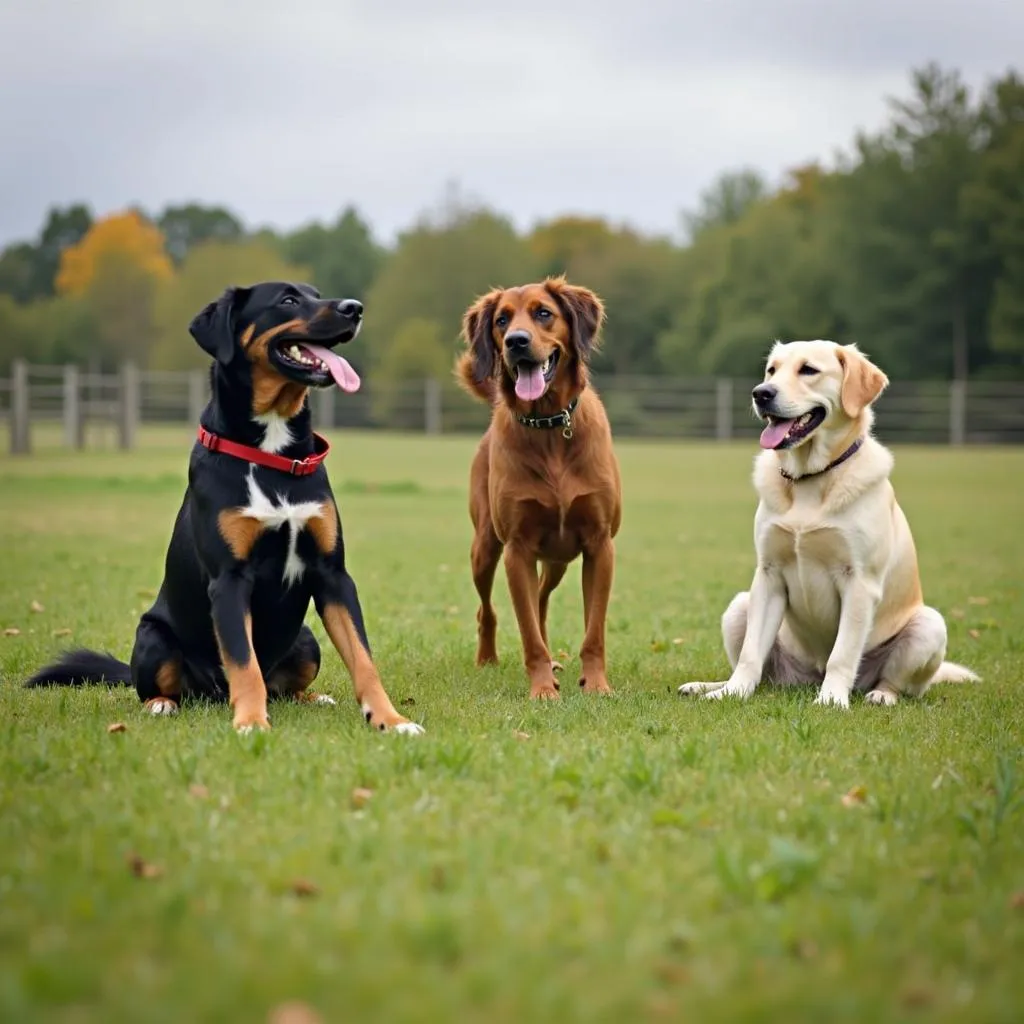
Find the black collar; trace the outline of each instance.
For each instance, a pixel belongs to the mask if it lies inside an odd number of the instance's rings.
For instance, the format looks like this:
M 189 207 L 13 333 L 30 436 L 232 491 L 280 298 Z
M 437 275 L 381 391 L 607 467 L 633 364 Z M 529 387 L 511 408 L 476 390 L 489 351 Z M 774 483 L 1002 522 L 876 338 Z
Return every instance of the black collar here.
M 857 453 L 864 442 L 864 437 L 858 439 L 838 457 L 821 470 L 813 473 L 810 473 L 795 477 L 780 468 L 780 473 L 783 478 L 791 482 L 797 482 L 822 475 L 827 472 L 837 467 Z
M 532 417 L 516 414 L 517 421 L 525 426 L 540 429 L 552 429 L 561 426 L 563 435 L 567 440 L 572 438 L 573 433 L 571 417 L 579 402 L 579 396 L 576 396 L 566 408 L 554 415 L 543 417 Z

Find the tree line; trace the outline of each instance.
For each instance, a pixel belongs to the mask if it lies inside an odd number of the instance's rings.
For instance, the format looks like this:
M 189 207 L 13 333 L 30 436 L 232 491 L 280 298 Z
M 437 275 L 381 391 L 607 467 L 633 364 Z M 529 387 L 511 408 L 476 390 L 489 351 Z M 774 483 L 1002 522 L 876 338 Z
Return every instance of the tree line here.
M 548 273 L 563 273 L 603 295 L 609 315 L 598 371 L 607 374 L 755 376 L 773 338 L 821 338 L 857 342 L 896 378 L 1024 377 L 1024 80 L 1012 70 L 973 94 L 958 72 L 930 65 L 913 72 L 907 97 L 891 100 L 888 121 L 878 132 L 858 134 L 831 168 L 816 164 L 795 168 L 773 189 L 758 172 L 744 168 L 722 174 L 680 218 L 682 240 L 648 236 L 596 217 L 558 217 L 522 233 L 501 213 L 453 195 L 385 247 L 351 205 L 329 223 L 311 223 L 288 233 L 248 229 L 229 209 L 192 204 L 170 206 L 154 216 L 134 208 L 98 217 L 84 204 L 52 208 L 36 239 L 9 245 L 0 255 L 0 373 L 15 359 L 112 366 L 127 358 L 150 368 L 181 369 L 204 365 L 204 357 L 185 332 L 192 315 L 227 285 L 271 278 L 308 280 L 326 294 L 361 298 L 369 308 L 361 355 L 375 379 L 448 378 L 461 314 L 472 298 L 493 285 L 526 282 Z

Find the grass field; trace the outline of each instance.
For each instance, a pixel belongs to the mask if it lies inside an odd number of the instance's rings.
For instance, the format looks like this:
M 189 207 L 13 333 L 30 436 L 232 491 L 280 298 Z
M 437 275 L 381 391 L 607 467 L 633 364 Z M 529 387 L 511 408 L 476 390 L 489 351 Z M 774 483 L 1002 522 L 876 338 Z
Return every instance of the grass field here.
M 759 692 L 748 704 L 681 701 L 677 683 L 723 676 L 718 616 L 752 571 L 750 445 L 619 444 L 627 503 L 609 623 L 609 676 L 618 696 L 599 700 L 573 692 L 582 613 L 577 564 L 552 602 L 552 645 L 569 654 L 560 704 L 531 706 L 503 575 L 497 580 L 501 668 L 477 671 L 465 490 L 472 440 L 338 434 L 329 464 L 378 662 L 390 694 L 429 730 L 421 739 L 373 734 L 363 726 L 338 657 L 328 653 L 318 688 L 340 698 L 337 708 L 275 707 L 271 735 L 237 738 L 226 707 L 190 707 L 174 720 L 145 718 L 131 690 L 23 692 L 18 681 L 44 659 L 72 642 L 128 654 L 136 620 L 159 584 L 165 544 L 181 497 L 189 431 L 150 434 L 139 452 L 75 455 L 50 448 L 23 462 L 0 456 L 0 630 L 0 695 L 0 1020 L 16 1022 L 262 1022 L 290 999 L 309 1005 L 326 1021 L 943 1021 L 1020 1021 L 1024 1015 L 1024 606 L 1024 450 L 897 450 L 895 484 L 917 539 L 927 599 L 948 616 L 951 656 L 983 674 L 982 685 L 937 688 L 920 701 L 885 710 L 857 701 L 848 713 L 811 706 L 812 694 Z M 373 791 L 361 808 L 353 789 Z

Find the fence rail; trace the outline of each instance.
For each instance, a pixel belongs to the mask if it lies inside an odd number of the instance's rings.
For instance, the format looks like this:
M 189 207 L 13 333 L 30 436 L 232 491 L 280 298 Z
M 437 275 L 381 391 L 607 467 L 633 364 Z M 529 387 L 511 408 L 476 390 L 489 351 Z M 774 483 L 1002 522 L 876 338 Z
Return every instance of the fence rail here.
M 8 378 L 0 378 L 0 418 L 8 422 L 11 453 L 30 452 L 32 425 L 45 422 L 62 424 L 65 446 L 84 448 L 87 424 L 114 425 L 121 448 L 134 448 L 138 424 L 196 423 L 210 393 L 206 371 L 142 371 L 127 363 L 116 373 L 91 373 L 74 366 L 38 366 L 16 361 Z M 877 405 L 876 430 L 889 443 L 972 444 L 1024 444 L 1024 382 L 910 382 L 893 382 Z M 596 380 L 617 437 L 731 440 L 755 436 L 759 428 L 750 411 L 750 382 L 716 378 L 617 377 Z M 311 400 L 314 422 L 320 430 L 338 427 L 415 431 L 433 434 L 479 432 L 485 427 L 489 411 L 463 394 L 451 380 L 428 379 L 393 382 L 367 380 L 356 395 L 341 394 L 334 389 L 313 391 Z

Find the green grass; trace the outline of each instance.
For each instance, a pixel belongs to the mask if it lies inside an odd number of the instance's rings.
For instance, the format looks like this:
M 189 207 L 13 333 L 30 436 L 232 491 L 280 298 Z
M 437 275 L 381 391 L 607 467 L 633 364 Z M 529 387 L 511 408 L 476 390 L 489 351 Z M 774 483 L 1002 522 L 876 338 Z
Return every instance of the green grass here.
M 477 671 L 465 483 L 473 440 L 338 434 L 329 464 L 379 666 L 391 695 L 429 729 L 422 739 L 374 735 L 363 726 L 337 655 L 327 654 L 319 688 L 341 699 L 336 708 L 275 707 L 272 734 L 240 740 L 224 707 L 191 707 L 175 720 L 145 718 L 132 691 L 23 692 L 18 680 L 69 642 L 128 654 L 137 616 L 153 596 L 184 478 L 189 431 L 149 432 L 143 450 L 72 455 L 51 446 L 25 462 L 0 457 L 0 626 L 21 630 L 0 644 L 0 1019 L 21 1022 L 262 1022 L 278 1003 L 297 998 L 331 1020 L 503 1022 L 677 1020 L 1018 1021 L 1024 1005 L 1024 712 L 1021 700 L 1024 451 L 898 450 L 895 483 L 916 535 L 927 599 L 949 618 L 950 655 L 984 675 L 982 686 L 942 687 L 890 710 L 856 702 L 849 713 L 811 706 L 813 694 L 760 692 L 747 704 L 683 701 L 673 694 L 678 682 L 724 675 L 717 620 L 732 593 L 747 586 L 752 568 L 750 445 L 619 444 L 627 502 L 609 624 L 609 676 L 618 696 L 603 701 L 573 692 L 582 613 L 577 564 L 555 597 L 551 621 L 554 650 L 571 653 L 559 705 L 531 706 L 503 575 L 498 576 L 501 668 Z M 127 867 L 134 854 L 163 873 L 139 879 Z M 365 808 L 352 809 L 355 786 L 374 791 Z M 867 799 L 849 808 L 840 798 L 860 785 Z

